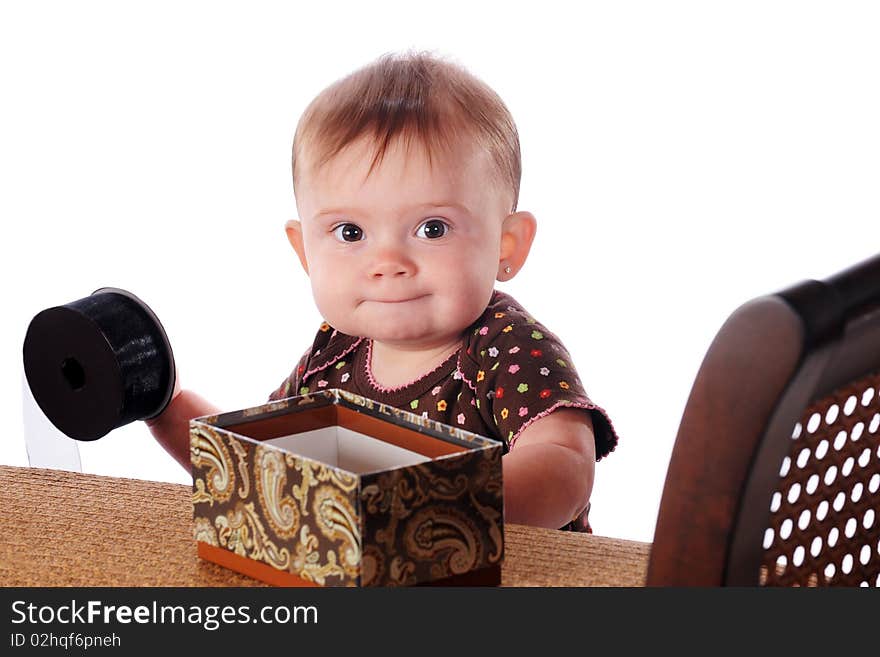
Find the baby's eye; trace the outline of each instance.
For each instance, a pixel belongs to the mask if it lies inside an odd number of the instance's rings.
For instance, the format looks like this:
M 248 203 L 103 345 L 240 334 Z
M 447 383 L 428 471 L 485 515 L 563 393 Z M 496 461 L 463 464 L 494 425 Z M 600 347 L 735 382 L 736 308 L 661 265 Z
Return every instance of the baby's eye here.
M 348 242 L 355 242 L 363 239 L 363 232 L 357 225 L 350 223 L 344 223 L 346 224 L 341 224 L 333 229 L 333 233 L 338 240 Z
M 443 236 L 448 232 L 449 228 L 445 222 L 439 219 L 429 219 L 421 224 L 417 230 L 417 235 L 425 237 L 429 239 L 435 239 Z

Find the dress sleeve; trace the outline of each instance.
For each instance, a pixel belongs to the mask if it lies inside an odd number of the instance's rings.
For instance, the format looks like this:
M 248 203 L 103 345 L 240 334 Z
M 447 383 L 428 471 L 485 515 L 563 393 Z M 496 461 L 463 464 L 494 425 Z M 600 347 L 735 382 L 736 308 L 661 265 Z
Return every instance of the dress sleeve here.
M 617 444 L 617 436 L 606 413 L 589 399 L 567 351 L 556 336 L 530 317 L 497 312 L 494 319 L 502 322 L 500 326 L 492 325 L 477 326 L 470 337 L 465 360 L 470 365 L 461 372 L 479 400 L 478 407 L 486 425 L 496 427 L 502 440 L 512 448 L 520 434 L 534 422 L 560 408 L 580 408 L 592 414 L 597 460 L 608 454 Z
M 268 401 L 271 402 L 289 397 L 298 395 L 307 366 L 312 352 L 312 347 L 309 347 L 305 352 L 294 369 L 284 380 L 278 388 L 269 395 Z

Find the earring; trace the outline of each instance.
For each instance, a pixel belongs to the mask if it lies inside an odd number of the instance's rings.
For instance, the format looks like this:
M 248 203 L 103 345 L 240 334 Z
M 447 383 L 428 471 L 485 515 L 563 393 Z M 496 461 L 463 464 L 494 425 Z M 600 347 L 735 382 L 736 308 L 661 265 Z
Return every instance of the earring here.
M 509 265 L 504 268 L 504 272 L 507 274 L 510 274 L 511 272 L 512 271 L 510 266 Z

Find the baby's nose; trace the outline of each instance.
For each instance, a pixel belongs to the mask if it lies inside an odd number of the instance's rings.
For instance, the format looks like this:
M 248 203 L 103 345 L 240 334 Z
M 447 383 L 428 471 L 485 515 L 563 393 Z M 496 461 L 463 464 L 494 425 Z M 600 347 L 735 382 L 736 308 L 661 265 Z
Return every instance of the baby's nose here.
M 377 254 L 370 268 L 370 273 L 373 278 L 379 278 L 386 277 L 390 278 L 399 277 L 408 277 L 413 275 L 416 270 L 416 265 L 412 258 L 399 249 L 394 249 L 386 248 Z

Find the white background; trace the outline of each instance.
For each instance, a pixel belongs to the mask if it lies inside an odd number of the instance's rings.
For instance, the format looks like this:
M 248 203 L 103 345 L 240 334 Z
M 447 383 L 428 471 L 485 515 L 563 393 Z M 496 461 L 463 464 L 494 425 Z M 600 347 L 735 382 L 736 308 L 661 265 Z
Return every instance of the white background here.
M 324 86 L 389 50 L 431 49 L 466 66 L 501 93 L 519 125 L 524 161 L 520 208 L 535 212 L 540 226 L 529 261 L 514 281 L 499 285 L 566 342 L 591 396 L 611 413 L 622 439 L 616 452 L 598 464 L 592 519 L 598 534 L 651 541 L 666 468 L 682 411 L 703 355 L 720 324 L 741 302 L 808 278 L 824 278 L 880 250 L 880 79 L 880 11 L 875 3 L 795 2 L 424 3 L 404 2 L 310 3 L 83 2 L 4 2 L 0 7 L 0 202 L 3 294 L 0 463 L 26 465 L 21 404 L 21 346 L 29 320 L 44 308 L 80 299 L 101 286 L 125 287 L 156 310 L 171 339 L 183 383 L 227 411 L 261 403 L 289 372 L 320 324 L 307 281 L 284 237 L 283 224 L 296 213 L 289 176 L 290 142 L 301 110 Z M 190 477 L 152 440 L 143 423 L 134 423 L 80 449 L 85 472 L 187 483 Z

